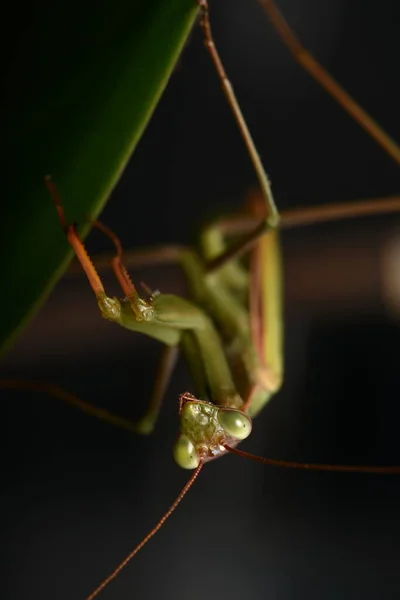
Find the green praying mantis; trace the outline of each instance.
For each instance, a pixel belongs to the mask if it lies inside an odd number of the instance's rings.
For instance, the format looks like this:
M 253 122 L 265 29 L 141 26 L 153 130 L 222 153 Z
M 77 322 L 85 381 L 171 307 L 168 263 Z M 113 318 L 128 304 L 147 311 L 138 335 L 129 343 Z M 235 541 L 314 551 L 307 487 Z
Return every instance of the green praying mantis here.
M 234 112 L 260 181 L 263 197 L 250 207 L 250 227 L 240 215 L 230 230 L 236 235 L 233 244 L 224 229 L 215 225 L 203 231 L 201 252 L 187 248 L 173 257 L 182 266 L 189 283 L 191 300 L 145 289 L 145 294 L 141 296 L 128 275 L 118 238 L 104 226 L 97 224 L 115 243 L 118 251 L 111 264 L 124 295 L 122 299 L 109 297 L 74 227 L 68 225 L 55 186 L 48 178 L 47 185 L 53 197 L 64 230 L 88 278 L 95 294 L 102 316 L 131 330 L 143 333 L 165 344 L 149 409 L 141 421 L 133 424 L 81 402 L 81 409 L 139 433 L 148 433 L 153 429 L 161 404 L 161 400 L 174 365 L 179 347 L 186 359 L 193 379 L 196 397 L 183 393 L 180 400 L 180 434 L 174 448 L 175 461 L 182 467 L 194 470 L 191 478 L 167 513 L 126 559 L 87 599 L 93 599 L 156 532 L 180 501 L 197 477 L 204 463 L 231 452 L 246 454 L 236 449 L 236 445 L 251 433 L 251 421 L 279 389 L 283 379 L 282 346 L 282 302 L 280 285 L 279 218 L 268 181 L 213 43 L 209 22 L 207 3 L 200 2 L 205 41 L 220 76 L 224 91 Z M 357 106 L 354 115 L 399 163 L 400 150 Z M 397 467 L 362 467 L 318 465 L 304 465 L 282 461 L 270 461 L 256 457 L 257 460 L 289 466 L 349 471 L 400 472 Z M 349 214 L 367 214 L 376 210 L 399 210 L 399 201 L 395 200 L 377 207 L 371 204 L 351 206 Z M 293 41 L 281 16 L 271 2 L 264 2 L 270 16 L 289 44 Z M 305 65 L 314 75 L 319 70 L 309 54 L 299 54 Z M 249 249 L 253 254 L 249 263 L 242 262 L 241 257 Z M 325 73 L 321 81 L 328 89 L 333 84 Z M 348 99 L 341 89 L 340 101 L 348 108 Z

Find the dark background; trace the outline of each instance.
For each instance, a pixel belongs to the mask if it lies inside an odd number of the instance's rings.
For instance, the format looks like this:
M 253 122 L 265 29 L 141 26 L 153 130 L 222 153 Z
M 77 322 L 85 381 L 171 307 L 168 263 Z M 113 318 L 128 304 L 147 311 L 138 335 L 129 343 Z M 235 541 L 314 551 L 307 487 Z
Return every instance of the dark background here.
M 400 477 L 283 471 L 231 457 L 208 465 L 174 517 L 101 597 L 105 599 L 201 598 L 397 598 L 400 593 Z M 397 313 L 387 305 L 387 282 L 396 285 L 399 219 L 393 215 L 289 231 L 282 236 L 286 276 L 286 380 L 282 390 L 255 422 L 253 436 L 242 447 L 265 456 L 313 462 L 376 464 L 400 464 L 398 439 L 399 357 L 400 334 Z M 150 438 L 136 438 L 39 395 L 1 392 L 4 416 L 1 526 L 4 554 L 0 596 L 6 600 L 84 598 L 148 531 L 178 493 L 189 475 L 174 465 L 170 450 L 177 431 L 177 394 L 192 387 L 184 364 L 180 364 L 169 390 L 157 429 Z M 295 65 L 254 0 L 211 1 L 212 21 L 218 45 L 270 177 L 280 209 L 396 193 L 399 189 L 398 167 Z M 190 242 L 204 219 L 239 207 L 247 190 L 255 184 L 254 175 L 196 28 L 153 119 L 102 217 L 129 248 L 157 243 Z M 156 343 L 102 321 L 85 279 L 66 276 L 1 367 L 3 375 L 54 382 L 92 402 L 134 418 L 140 416 L 152 386 L 159 347 Z M 390 133 L 399 141 L 398 46 L 400 11 L 397 1 L 282 0 L 279 5 L 305 45 Z M 132 271 L 135 282 L 142 279 L 163 291 L 180 291 L 184 285 L 177 269 Z M 100 236 L 93 235 L 88 244 L 92 254 L 109 248 Z M 107 290 L 116 293 L 114 281 L 106 276 Z

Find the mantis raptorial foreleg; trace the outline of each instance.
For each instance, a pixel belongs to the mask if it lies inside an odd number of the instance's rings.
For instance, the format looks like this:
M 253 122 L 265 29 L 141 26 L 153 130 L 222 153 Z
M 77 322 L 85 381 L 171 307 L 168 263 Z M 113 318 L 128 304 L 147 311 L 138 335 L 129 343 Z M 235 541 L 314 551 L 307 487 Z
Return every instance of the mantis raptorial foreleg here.
M 164 397 L 172 375 L 175 368 L 179 352 L 179 345 L 169 346 L 165 345 L 162 349 L 157 365 L 155 375 L 155 380 L 152 392 L 144 414 L 136 425 L 137 433 L 144 434 L 149 434 L 153 431 L 161 409 L 162 403 Z
M 211 320 L 201 308 L 182 298 L 168 294 L 154 294 L 147 301 L 139 295 L 122 262 L 122 249 L 118 238 L 107 228 L 98 223 L 94 224 L 108 235 L 116 246 L 117 254 L 112 260 L 112 267 L 125 295 L 123 299 L 111 298 L 107 295 L 100 278 L 74 226 L 67 226 L 61 202 L 51 181 L 47 178 L 46 183 L 55 203 L 60 221 L 69 242 L 72 246 L 94 292 L 103 317 L 133 331 L 141 332 L 162 342 L 169 348 L 162 355 L 156 378 L 155 386 L 148 410 L 137 427 L 139 432 L 146 433 L 152 430 L 159 411 L 162 399 L 176 360 L 178 346 L 181 345 L 186 351 L 186 356 L 192 371 L 197 373 L 196 379 L 202 391 L 207 390 L 217 405 L 241 408 L 243 402 L 236 390 L 226 358 L 221 340 Z M 184 257 L 183 261 L 189 262 L 188 268 L 199 268 L 193 255 Z M 201 375 L 197 365 L 199 353 L 203 367 Z M 197 355 L 193 350 L 197 347 Z
M 75 403 L 68 395 L 53 389 L 48 392 L 58 396 L 88 413 L 112 424 L 125 427 L 137 433 L 147 434 L 153 430 L 160 408 L 163 397 L 176 363 L 180 335 L 178 331 L 154 328 L 153 335 L 165 343 L 156 371 L 154 386 L 146 412 L 138 423 L 133 423 L 104 411 L 79 400 Z M 56 189 L 50 178 L 46 178 L 46 184 L 55 203 L 60 221 L 69 242 L 87 277 L 96 297 L 102 315 L 109 320 L 123 324 L 124 314 L 124 307 L 117 298 L 111 298 L 107 296 L 100 278 L 74 226 L 67 226 L 61 202 Z M 139 297 L 132 283 L 122 262 L 122 250 L 119 240 L 112 231 L 98 223 L 95 225 L 111 238 L 117 249 L 117 254 L 111 261 L 112 267 L 117 279 L 137 318 L 136 325 L 136 330 L 150 330 L 152 326 L 146 323 L 146 311 L 151 311 L 150 305 Z

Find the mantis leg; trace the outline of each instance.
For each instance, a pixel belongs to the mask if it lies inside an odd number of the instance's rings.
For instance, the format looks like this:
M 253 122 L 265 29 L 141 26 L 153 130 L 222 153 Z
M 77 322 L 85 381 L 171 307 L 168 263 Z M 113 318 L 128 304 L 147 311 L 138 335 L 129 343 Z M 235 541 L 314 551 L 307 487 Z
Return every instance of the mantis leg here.
M 273 196 L 269 180 L 264 170 L 261 159 L 258 153 L 251 135 L 238 103 L 231 83 L 228 78 L 218 52 L 215 45 L 210 24 L 208 3 L 207 0 L 197 0 L 200 11 L 200 25 L 203 31 L 204 43 L 216 70 L 226 99 L 232 111 L 234 118 L 238 125 L 243 140 L 247 149 L 259 182 L 264 198 L 267 209 L 266 220 L 270 227 L 276 227 L 279 221 L 279 214 Z
M 157 367 L 154 386 L 147 408 L 144 415 L 135 425 L 136 432 L 142 434 L 150 434 L 153 430 L 161 409 L 164 396 L 169 383 L 177 361 L 179 351 L 177 346 L 164 346 L 162 350 L 160 358 Z
M 272 25 L 294 58 L 306 72 L 308 72 L 317 82 L 356 122 L 400 165 L 400 147 L 379 125 L 333 78 L 302 45 L 299 40 L 290 27 L 273 0 L 258 0 L 259 4 L 262 6 Z
M 43 382 L 28 381 L 9 379 L 0 380 L 0 388 L 42 393 L 61 400 L 70 406 L 77 408 L 88 415 L 133 433 L 146 435 L 152 432 L 160 411 L 164 395 L 174 369 L 178 355 L 178 346 L 165 346 L 162 351 L 157 367 L 153 391 L 148 406 L 144 415 L 138 422 L 134 422 L 124 417 L 110 413 L 108 410 L 98 407 L 81 399 L 77 396 L 53 384 Z
M 204 262 L 209 265 L 211 261 L 223 255 L 226 251 L 228 246 L 227 241 L 219 222 L 216 222 L 204 228 L 200 234 L 200 248 Z M 232 259 L 220 268 L 217 274 L 220 282 L 232 291 L 245 297 L 248 287 L 249 279 L 247 271 L 241 263 L 237 260 Z
M 181 346 L 190 372 L 196 395 L 199 400 L 207 400 L 209 396 L 209 392 L 207 384 L 207 377 L 203 362 L 199 360 L 199 349 L 195 337 L 188 331 L 184 331 L 181 340 Z

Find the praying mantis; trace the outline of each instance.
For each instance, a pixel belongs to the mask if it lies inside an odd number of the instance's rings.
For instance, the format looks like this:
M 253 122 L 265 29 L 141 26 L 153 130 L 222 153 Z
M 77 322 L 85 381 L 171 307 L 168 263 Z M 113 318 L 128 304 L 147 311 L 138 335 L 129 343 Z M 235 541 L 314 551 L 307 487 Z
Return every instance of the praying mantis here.
M 214 543 L 218 543 L 218 537 L 230 535 L 230 530 L 232 527 L 232 517 L 235 518 L 231 513 L 231 507 L 230 500 L 227 500 L 224 505 L 224 509 L 214 522 L 213 517 L 215 514 L 215 504 L 218 503 L 218 498 L 210 497 L 209 493 L 203 496 L 202 500 L 205 502 L 207 500 L 211 504 L 211 508 L 208 506 L 202 506 L 202 510 L 208 511 L 210 510 L 214 515 L 211 516 L 208 514 L 209 519 L 208 524 L 213 523 L 213 532 L 215 533 L 215 538 L 213 535 L 212 542 L 209 542 L 209 545 L 202 549 L 202 552 L 206 559 L 210 550 L 210 548 Z M 219 573 L 215 574 L 214 564 L 212 567 L 214 570 L 212 575 L 208 574 L 208 581 L 213 581 L 214 585 L 213 590 L 211 594 L 217 596 L 217 592 L 224 594 L 223 587 L 222 589 L 222 584 L 218 583 L 218 574 Z M 200 565 L 196 562 L 192 567 L 192 569 L 188 569 L 185 574 L 190 581 L 194 579 L 197 583 L 200 577 L 204 579 L 204 573 L 198 574 L 197 571 L 200 570 Z M 235 475 L 231 475 L 232 479 L 234 480 L 237 485 L 233 488 L 231 493 L 235 494 L 239 493 L 238 488 L 241 488 L 244 483 L 241 478 L 242 474 L 240 477 L 239 484 Z M 238 523 L 236 520 L 233 520 L 234 526 L 239 528 L 240 534 L 239 532 L 239 536 L 238 543 L 242 541 L 241 536 L 246 534 L 247 532 L 245 527 L 241 527 L 242 524 Z M 196 547 L 196 541 L 192 537 L 193 533 L 190 537 L 192 538 L 192 543 L 189 543 L 182 538 L 178 538 L 182 544 L 183 543 L 187 544 L 187 552 L 190 556 L 191 550 L 191 546 L 194 544 Z M 243 586 L 243 576 L 246 580 L 247 575 L 243 575 L 244 568 L 243 570 L 243 562 L 246 562 L 246 559 L 241 552 L 240 560 L 241 570 L 241 576 L 240 580 L 241 580 Z M 153 592 L 153 596 L 151 596 L 151 592 L 147 590 L 146 592 L 143 588 L 139 588 L 138 596 L 143 597 L 145 592 L 150 595 L 147 597 L 154 597 L 154 590 Z M 259 560 L 259 569 L 258 567 L 259 572 L 262 572 L 262 565 L 265 569 L 264 561 L 269 562 L 265 558 L 265 551 L 264 554 L 264 558 Z M 146 563 L 146 559 L 138 555 L 137 560 L 142 561 L 139 565 L 143 565 L 136 568 L 141 569 Z M 111 597 L 116 597 L 115 587 L 113 590 L 109 591 L 104 590 L 105 598 L 107 593 L 111 594 L 110 598 Z M 251 528 L 251 509 L 248 509 L 248 519 L 247 526 Z M 126 590 L 128 585 L 124 584 L 121 594 L 121 597 L 126 597 L 127 593 Z M 104 543 L 104 540 L 107 539 L 107 536 L 103 535 L 98 537 L 97 543 Z M 215 479 L 211 488 L 211 489 L 215 489 L 222 482 Z M 186 521 L 186 527 L 188 528 L 193 526 L 192 518 Z M 280 473 L 276 474 L 274 484 L 278 484 L 277 480 L 284 476 Z M 269 550 L 268 560 L 273 560 L 273 550 Z M 228 476 L 225 476 L 221 470 L 220 478 L 225 482 L 225 477 L 228 478 Z M 374 478 L 374 483 L 372 484 L 370 479 L 369 482 L 369 486 L 374 485 L 380 486 L 379 485 Z M 131 537 L 130 531 L 128 536 L 127 534 L 128 541 L 128 545 L 130 544 L 132 535 Z M 241 592 L 237 591 L 237 597 L 243 597 L 243 591 Z M 175 562 L 181 562 L 181 558 L 176 556 L 175 557 Z M 232 545 L 234 542 L 235 537 L 233 537 L 231 544 L 228 551 L 232 549 Z M 181 572 L 182 568 L 182 564 L 176 566 Z M 136 509 L 138 511 L 145 507 L 137 506 Z M 96 552 L 99 559 L 101 558 L 101 552 Z M 256 466 L 255 464 L 251 467 L 247 465 L 248 469 L 252 468 L 253 470 Z M 182 507 L 183 515 L 185 514 L 185 507 L 184 509 L 185 503 Z M 195 597 L 197 592 L 195 591 L 190 593 Z M 357 485 L 364 485 L 357 480 Z M 237 463 L 234 467 L 235 471 L 238 467 Z M 203 544 L 207 543 L 203 537 Z M 292 477 L 297 477 L 298 474 L 292 475 Z M 184 549 L 184 554 L 186 554 L 186 546 Z M 164 555 L 169 551 L 165 549 Z M 154 562 L 152 558 L 152 565 L 154 568 Z M 74 512 L 79 512 L 78 507 Z M 104 562 L 107 563 L 106 567 L 109 563 L 109 560 Z M 226 468 L 222 462 L 222 468 Z M 227 521 L 223 521 L 223 517 L 225 517 Z M 251 572 L 251 566 L 250 571 L 254 578 L 254 573 Z M 385 483 L 384 485 L 392 485 L 394 484 L 389 484 Z M 244 497 L 243 502 L 246 502 L 246 499 Z M 211 566 L 208 566 L 208 570 L 210 570 Z M 189 497 L 186 501 L 190 502 Z M 218 585 L 220 585 L 221 589 L 218 588 Z M 136 489 L 136 481 L 135 485 L 134 489 Z M 133 507 L 129 507 L 131 511 Z M 256 577 L 260 578 L 260 574 Z M 193 571 L 195 572 L 193 578 Z M 159 453 L 156 453 L 157 457 Z M 262 477 L 259 474 L 258 477 Z M 275 477 L 272 474 L 271 477 Z M 315 506 L 313 510 L 316 510 Z M 234 582 L 236 579 L 234 576 Z M 214 580 L 216 580 L 216 586 Z M 257 598 L 257 595 L 253 596 Z M 190 565 L 192 563 L 189 563 L 189 567 Z M 171 564 L 169 566 L 171 569 Z M 148 583 L 146 581 L 146 586 Z M 179 574 L 182 576 L 182 573 Z M 129 440 L 129 444 L 131 443 Z M 232 463 L 233 461 L 229 461 Z M 219 466 L 217 462 L 218 468 Z M 199 481 L 199 485 L 201 485 L 200 483 Z M 157 492 L 153 492 L 153 494 Z M 293 497 L 291 500 L 293 501 Z M 215 541 L 216 536 L 217 539 Z M 231 559 L 231 555 L 229 558 Z M 87 588 L 87 584 L 85 587 Z M 136 386 L 136 380 L 135 383 Z M 328 476 L 331 477 L 331 475 Z M 240 545 L 243 546 L 243 544 Z M 100 572 L 100 566 L 99 569 Z M 150 491 L 149 494 L 150 496 Z M 201 493 L 203 492 L 198 492 Z M 111 531 L 110 534 L 111 536 Z M 247 549 L 247 544 L 246 547 Z M 238 568 L 239 570 L 239 565 Z

